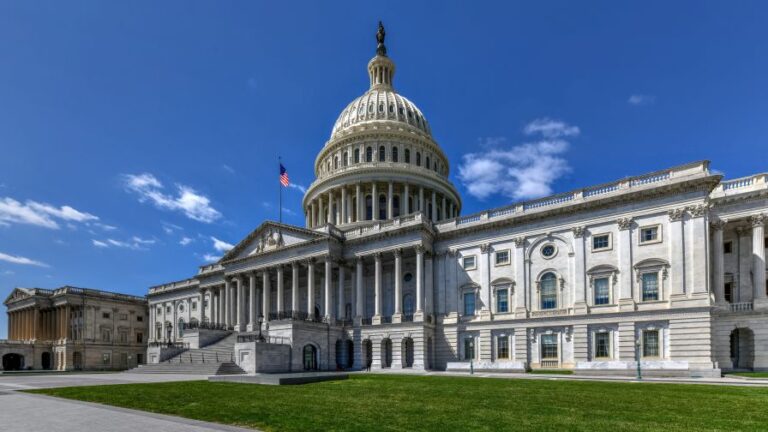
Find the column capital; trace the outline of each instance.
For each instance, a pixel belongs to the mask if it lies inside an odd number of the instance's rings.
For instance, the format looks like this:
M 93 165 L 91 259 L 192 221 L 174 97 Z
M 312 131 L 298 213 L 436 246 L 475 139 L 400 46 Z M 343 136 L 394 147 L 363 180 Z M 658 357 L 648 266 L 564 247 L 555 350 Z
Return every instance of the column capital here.
M 298 261 L 293 261 L 289 264 L 291 264 L 292 269 L 296 269 L 299 268 L 299 264 L 300 265 Z
M 766 219 L 766 215 L 761 213 L 758 214 L 749 216 L 747 220 L 748 220 L 748 222 L 753 228 L 762 227 L 764 226 Z
M 491 247 L 489 243 L 484 243 L 480 245 L 481 254 L 482 253 L 487 253 L 490 251 Z
M 709 205 L 705 204 L 700 204 L 696 205 L 687 207 L 687 209 L 693 218 L 703 217 L 706 212 L 709 208 Z
M 681 221 L 683 218 L 685 214 L 685 208 L 675 208 L 677 209 L 672 209 L 668 211 L 669 221 L 674 222 Z
M 418 254 L 423 254 L 425 251 L 426 250 L 424 246 L 422 245 L 418 245 L 414 247 L 415 252 Z
M 381 261 L 382 255 L 382 253 L 380 252 L 375 252 L 373 255 L 375 260 L 377 261 Z
M 710 222 L 711 229 L 718 231 L 723 230 L 723 229 L 727 222 L 727 219 L 715 219 Z
M 618 218 L 616 222 L 619 228 L 619 230 L 626 230 L 630 229 L 633 221 L 634 220 L 630 217 L 627 217 L 623 218 Z
M 517 248 L 521 248 L 525 246 L 526 241 L 525 237 L 514 237 L 513 240 Z
M 400 258 L 402 255 L 402 248 L 396 248 L 393 252 L 395 257 L 398 258 Z
M 364 261 L 364 257 L 362 256 L 356 256 L 355 259 L 356 264 L 363 264 Z
M 575 238 L 581 238 L 584 236 L 585 232 L 586 231 L 584 226 L 577 226 L 571 228 L 573 234 Z

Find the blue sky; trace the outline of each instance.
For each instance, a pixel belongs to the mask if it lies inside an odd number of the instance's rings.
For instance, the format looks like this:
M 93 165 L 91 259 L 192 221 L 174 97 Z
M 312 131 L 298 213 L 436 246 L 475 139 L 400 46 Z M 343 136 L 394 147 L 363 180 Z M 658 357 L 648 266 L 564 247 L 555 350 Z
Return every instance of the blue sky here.
M 397 64 L 395 88 L 415 102 L 427 116 L 435 137 L 452 161 L 451 176 L 464 198 L 464 214 L 547 193 L 562 191 L 707 158 L 730 179 L 768 170 L 768 43 L 768 2 L 442 2 L 258 2 L 242 1 L 88 2 L 0 1 L 0 296 L 4 299 L 15 286 L 56 287 L 67 284 L 143 295 L 151 285 L 186 277 L 277 212 L 277 156 L 281 155 L 293 182 L 303 187 L 312 183 L 314 157 L 327 139 L 338 112 L 369 86 L 365 66 L 374 53 L 377 19 L 385 21 L 389 55 Z M 284 190 L 285 221 L 302 225 L 300 187 Z M 6 335 L 5 314 L 0 315 L 0 339 Z

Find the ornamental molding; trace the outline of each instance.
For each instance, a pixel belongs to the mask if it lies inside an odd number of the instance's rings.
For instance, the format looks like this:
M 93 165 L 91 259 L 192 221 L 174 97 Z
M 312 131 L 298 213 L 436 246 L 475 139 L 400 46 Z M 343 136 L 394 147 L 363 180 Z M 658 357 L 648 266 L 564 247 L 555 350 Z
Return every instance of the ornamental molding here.
M 685 208 L 675 208 L 677 209 L 672 209 L 668 211 L 669 221 L 674 222 L 681 221 L 683 218 L 685 214 Z
M 583 226 L 572 227 L 572 231 L 575 238 L 582 238 L 586 231 L 584 226 Z
M 696 218 L 704 216 L 709 208 L 709 205 L 705 204 L 700 204 L 693 206 L 689 206 L 687 209 L 691 215 L 691 216 Z
M 521 248 L 525 246 L 526 241 L 525 237 L 514 237 L 513 240 L 515 244 L 516 247 Z
M 490 244 L 488 243 L 484 243 L 480 245 L 480 252 L 484 254 L 489 252 L 491 248 Z
M 715 230 L 723 230 L 723 229 L 727 222 L 727 219 L 716 219 L 710 222 L 710 224 L 711 228 Z
M 761 213 L 759 214 L 753 215 L 749 217 L 748 218 L 748 222 L 753 228 L 762 227 L 765 225 L 766 219 L 766 215 Z
M 618 218 L 616 222 L 619 228 L 619 230 L 626 230 L 630 229 L 633 221 L 634 220 L 630 217 L 627 217 L 623 218 Z

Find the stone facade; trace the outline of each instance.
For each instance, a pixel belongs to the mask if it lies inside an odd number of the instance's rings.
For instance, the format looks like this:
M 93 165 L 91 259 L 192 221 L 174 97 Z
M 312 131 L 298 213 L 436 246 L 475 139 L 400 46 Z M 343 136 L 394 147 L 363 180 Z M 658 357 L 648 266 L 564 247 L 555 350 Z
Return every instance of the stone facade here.
M 379 53 L 368 65 L 372 88 L 343 111 L 314 165 L 317 178 L 304 198 L 305 228 L 265 221 L 218 262 L 200 267 L 193 278 L 149 288 L 152 342 L 184 343 L 183 328 L 201 326 L 239 332 L 248 349 L 260 347 L 250 342 L 257 331 L 271 344 L 290 345 L 290 349 L 270 350 L 267 361 L 272 369 L 279 352 L 286 353 L 282 370 L 361 368 L 469 369 L 517 371 L 530 368 L 569 368 L 581 373 L 633 374 L 638 362 L 651 373 L 673 375 L 717 375 L 721 369 L 768 368 L 768 303 L 765 285 L 765 215 L 768 211 L 768 185 L 764 174 L 725 182 L 703 161 L 460 217 L 461 199 L 449 179 L 449 162 L 433 138 L 423 114 L 393 88 L 394 62 Z
M 5 301 L 8 317 L 8 340 L 0 342 L 0 356 L 3 360 L 2 369 L 102 370 L 113 370 L 128 369 L 144 362 L 147 348 L 148 324 L 147 303 L 145 298 L 95 290 L 66 286 L 53 290 L 34 288 L 16 288 Z

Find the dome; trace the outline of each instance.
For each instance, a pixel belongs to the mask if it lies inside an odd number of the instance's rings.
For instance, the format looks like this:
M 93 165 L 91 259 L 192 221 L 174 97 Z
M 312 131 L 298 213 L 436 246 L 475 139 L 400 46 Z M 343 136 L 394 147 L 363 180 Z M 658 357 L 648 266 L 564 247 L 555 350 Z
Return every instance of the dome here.
M 352 101 L 342 112 L 335 123 L 331 134 L 331 138 L 337 137 L 346 130 L 359 125 L 363 125 L 373 122 L 386 121 L 395 122 L 402 126 L 416 129 L 426 134 L 431 135 L 429 126 L 424 116 L 419 108 L 404 96 L 400 95 L 391 89 L 371 89 L 361 96 Z

